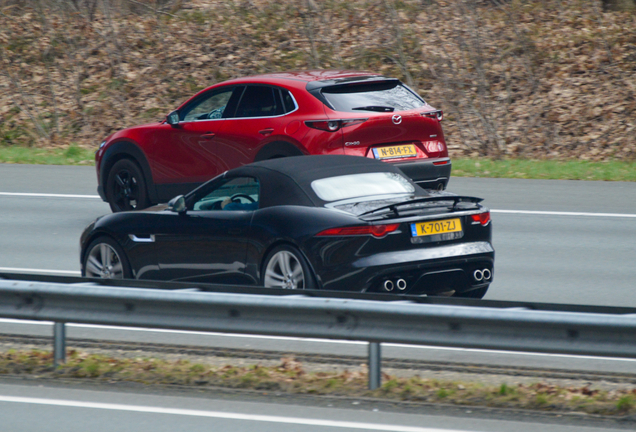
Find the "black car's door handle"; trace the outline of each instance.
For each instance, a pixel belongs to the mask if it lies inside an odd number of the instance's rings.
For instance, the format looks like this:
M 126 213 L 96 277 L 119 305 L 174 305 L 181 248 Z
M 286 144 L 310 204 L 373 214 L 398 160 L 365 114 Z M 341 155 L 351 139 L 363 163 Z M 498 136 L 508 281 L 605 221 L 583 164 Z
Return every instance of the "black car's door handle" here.
M 214 138 L 215 134 L 216 133 L 209 132 L 207 133 L 203 134 L 202 133 L 201 138 L 207 139 L 211 139 Z
M 234 235 L 242 233 L 243 230 L 240 228 L 231 228 L 228 230 L 228 234 Z

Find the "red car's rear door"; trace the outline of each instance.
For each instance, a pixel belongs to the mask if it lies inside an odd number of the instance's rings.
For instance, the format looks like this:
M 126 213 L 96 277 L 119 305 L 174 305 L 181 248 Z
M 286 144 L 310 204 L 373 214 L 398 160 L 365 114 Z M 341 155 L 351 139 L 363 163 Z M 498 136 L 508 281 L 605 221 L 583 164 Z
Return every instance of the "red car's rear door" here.
M 218 157 L 218 163 L 226 169 L 230 169 L 253 162 L 257 152 L 265 143 L 274 141 L 278 138 L 287 141 L 286 135 L 284 130 L 289 121 L 285 116 L 296 109 L 293 99 L 285 98 L 285 90 L 274 86 L 262 85 L 248 85 L 240 98 L 234 113 L 227 113 L 227 118 L 216 140 L 215 150 Z

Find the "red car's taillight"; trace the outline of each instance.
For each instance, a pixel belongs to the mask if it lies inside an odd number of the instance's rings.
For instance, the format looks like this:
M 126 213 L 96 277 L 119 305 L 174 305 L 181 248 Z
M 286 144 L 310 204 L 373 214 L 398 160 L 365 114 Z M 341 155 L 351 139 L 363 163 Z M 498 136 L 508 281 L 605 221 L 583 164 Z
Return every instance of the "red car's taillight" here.
M 397 230 L 400 224 L 387 224 L 385 225 L 374 225 L 350 227 L 330 228 L 315 235 L 318 236 L 351 236 L 372 235 L 377 238 L 379 238 Z
M 368 118 L 362 118 L 358 119 L 349 119 L 327 120 L 318 120 L 304 121 L 307 126 L 312 128 L 330 132 L 334 132 L 344 127 L 360 124 L 366 121 Z
M 490 221 L 490 213 L 488 212 L 483 212 L 485 213 L 475 214 L 471 215 L 472 220 L 475 222 L 479 222 L 482 226 L 487 226 Z
M 427 117 L 437 119 L 438 121 L 442 121 L 443 119 L 443 111 L 441 110 L 436 110 L 434 111 L 430 111 L 421 113 L 421 115 Z

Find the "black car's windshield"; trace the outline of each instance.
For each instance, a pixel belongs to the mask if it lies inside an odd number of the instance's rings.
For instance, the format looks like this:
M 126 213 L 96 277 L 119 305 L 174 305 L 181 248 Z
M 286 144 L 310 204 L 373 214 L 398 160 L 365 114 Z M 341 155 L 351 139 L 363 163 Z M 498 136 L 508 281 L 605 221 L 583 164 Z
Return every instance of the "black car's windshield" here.
M 344 86 L 327 87 L 322 89 L 322 94 L 333 107 L 337 111 L 352 112 L 367 111 L 388 112 L 409 110 L 425 106 L 425 102 L 418 96 L 396 80 L 386 82 L 359 84 Z
M 403 176 L 397 173 L 387 172 L 371 173 L 353 174 L 326 178 L 315 180 L 311 183 L 311 187 L 318 197 L 324 201 L 330 202 L 373 195 L 400 194 L 414 193 L 415 187 Z

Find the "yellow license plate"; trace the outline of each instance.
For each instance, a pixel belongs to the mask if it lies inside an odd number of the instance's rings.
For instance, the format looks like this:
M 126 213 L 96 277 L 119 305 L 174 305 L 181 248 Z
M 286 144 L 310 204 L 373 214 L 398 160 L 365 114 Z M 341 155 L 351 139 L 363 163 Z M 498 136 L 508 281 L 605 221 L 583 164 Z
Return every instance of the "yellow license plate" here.
M 372 148 L 375 159 L 387 159 L 398 158 L 413 157 L 417 156 L 416 146 L 412 144 L 404 145 L 386 147 Z
M 412 237 L 425 236 L 439 234 L 458 232 L 462 231 L 461 221 L 458 217 L 453 219 L 424 222 L 411 224 Z

